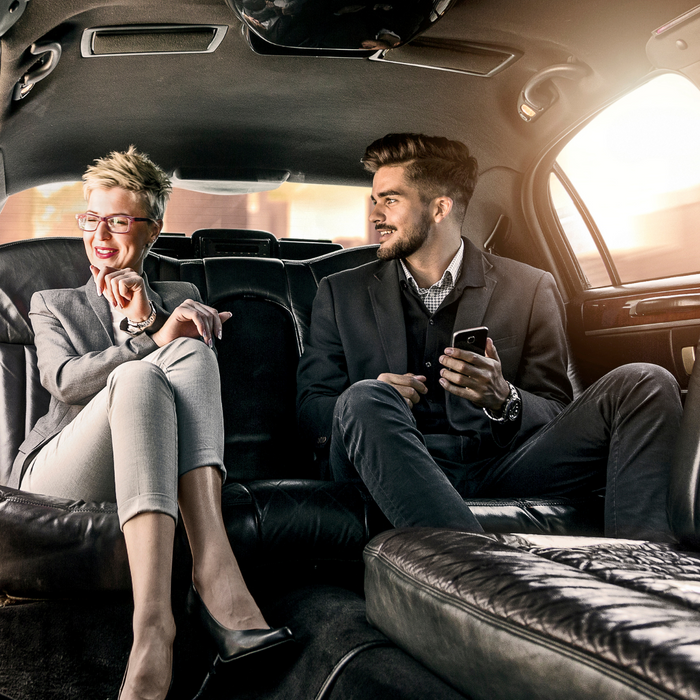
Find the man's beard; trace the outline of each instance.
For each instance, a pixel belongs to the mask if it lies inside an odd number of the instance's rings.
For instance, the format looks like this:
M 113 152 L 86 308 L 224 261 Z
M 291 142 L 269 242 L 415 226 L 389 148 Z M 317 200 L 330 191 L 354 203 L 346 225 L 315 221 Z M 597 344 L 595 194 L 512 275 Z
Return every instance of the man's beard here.
M 405 235 L 390 246 L 381 246 L 377 251 L 377 257 L 382 260 L 405 259 L 419 250 L 427 239 L 430 231 L 430 219 L 426 212 L 418 225 L 405 230 Z M 390 230 L 396 230 L 393 226 Z

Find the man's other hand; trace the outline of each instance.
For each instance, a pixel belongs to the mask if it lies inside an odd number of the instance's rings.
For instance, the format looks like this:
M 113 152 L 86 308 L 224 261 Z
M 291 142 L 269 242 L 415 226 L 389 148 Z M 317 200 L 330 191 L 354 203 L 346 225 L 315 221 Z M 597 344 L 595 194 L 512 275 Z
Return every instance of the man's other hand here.
M 395 387 L 400 393 L 411 409 L 420 401 L 421 395 L 426 394 L 428 390 L 425 384 L 427 378 L 422 375 L 416 375 L 409 373 L 402 375 L 390 373 L 383 373 L 378 376 L 378 380 L 389 384 Z

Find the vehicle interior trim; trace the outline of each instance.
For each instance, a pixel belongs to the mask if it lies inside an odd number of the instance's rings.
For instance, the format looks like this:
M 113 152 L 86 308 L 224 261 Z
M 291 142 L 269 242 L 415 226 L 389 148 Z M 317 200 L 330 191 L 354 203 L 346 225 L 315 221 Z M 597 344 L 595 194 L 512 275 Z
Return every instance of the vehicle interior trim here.
M 587 336 L 594 336 L 615 335 L 636 332 L 651 331 L 677 328 L 680 326 L 700 326 L 700 319 L 694 317 L 693 319 L 643 324 L 623 327 L 618 326 L 600 329 L 586 329 L 583 333 Z
M 489 78 L 504 70 L 520 58 L 524 54 L 516 49 L 475 43 L 438 40 L 426 38 L 419 38 L 408 44 L 398 48 L 380 51 L 369 57 L 369 60 L 430 69 Z
M 150 24 L 88 28 L 83 31 L 80 44 L 82 58 L 117 56 L 135 56 L 168 54 L 213 53 L 222 42 L 228 29 L 227 25 L 206 24 L 198 25 L 158 25 Z M 141 42 L 140 50 L 111 50 L 107 47 L 132 42 L 137 39 Z

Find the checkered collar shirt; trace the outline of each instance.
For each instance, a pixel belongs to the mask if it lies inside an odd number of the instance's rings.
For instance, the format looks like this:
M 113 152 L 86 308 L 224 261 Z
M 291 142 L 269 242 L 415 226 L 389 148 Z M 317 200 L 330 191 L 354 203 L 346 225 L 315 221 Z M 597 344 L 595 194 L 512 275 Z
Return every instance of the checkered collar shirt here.
M 462 241 L 458 251 L 445 271 L 441 279 L 429 288 L 420 288 L 408 268 L 403 259 L 399 260 L 407 281 L 410 286 L 419 296 L 429 313 L 433 315 L 453 289 L 460 275 L 462 267 L 464 254 L 464 242 Z

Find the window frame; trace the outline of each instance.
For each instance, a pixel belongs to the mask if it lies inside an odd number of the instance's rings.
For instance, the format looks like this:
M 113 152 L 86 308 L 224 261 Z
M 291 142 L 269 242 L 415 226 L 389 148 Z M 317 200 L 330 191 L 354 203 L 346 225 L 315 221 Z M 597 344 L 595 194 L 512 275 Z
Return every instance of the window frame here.
M 560 152 L 574 137 L 606 109 L 649 82 L 663 75 L 676 75 L 692 83 L 688 76 L 681 72 L 667 69 L 655 69 L 624 91 L 616 95 L 556 137 L 537 159 L 526 174 L 523 189 L 522 203 L 525 219 L 540 247 L 545 260 L 549 263 L 548 268 L 552 271 L 565 300 L 587 290 L 593 291 L 624 287 L 663 285 L 665 281 L 670 287 L 682 286 L 682 280 L 687 280 L 690 285 L 700 276 L 700 272 L 692 272 L 650 280 L 643 280 L 622 283 L 606 243 L 586 206 L 571 182 L 556 162 Z M 586 224 L 610 278 L 610 284 L 603 287 L 592 287 L 589 282 L 562 226 L 551 198 L 549 179 L 551 173 L 558 177 Z
M 622 282 L 607 244 L 588 208 L 566 174 L 555 159 L 550 174 L 556 177 L 569 196 L 585 224 L 601 257 L 604 266 L 608 274 L 611 286 L 620 286 Z M 550 206 L 558 222 L 559 226 L 569 245 L 571 244 L 551 199 L 551 190 L 548 177 L 547 187 L 550 200 Z M 581 264 L 578 257 L 572 247 L 572 252 L 582 273 Z

